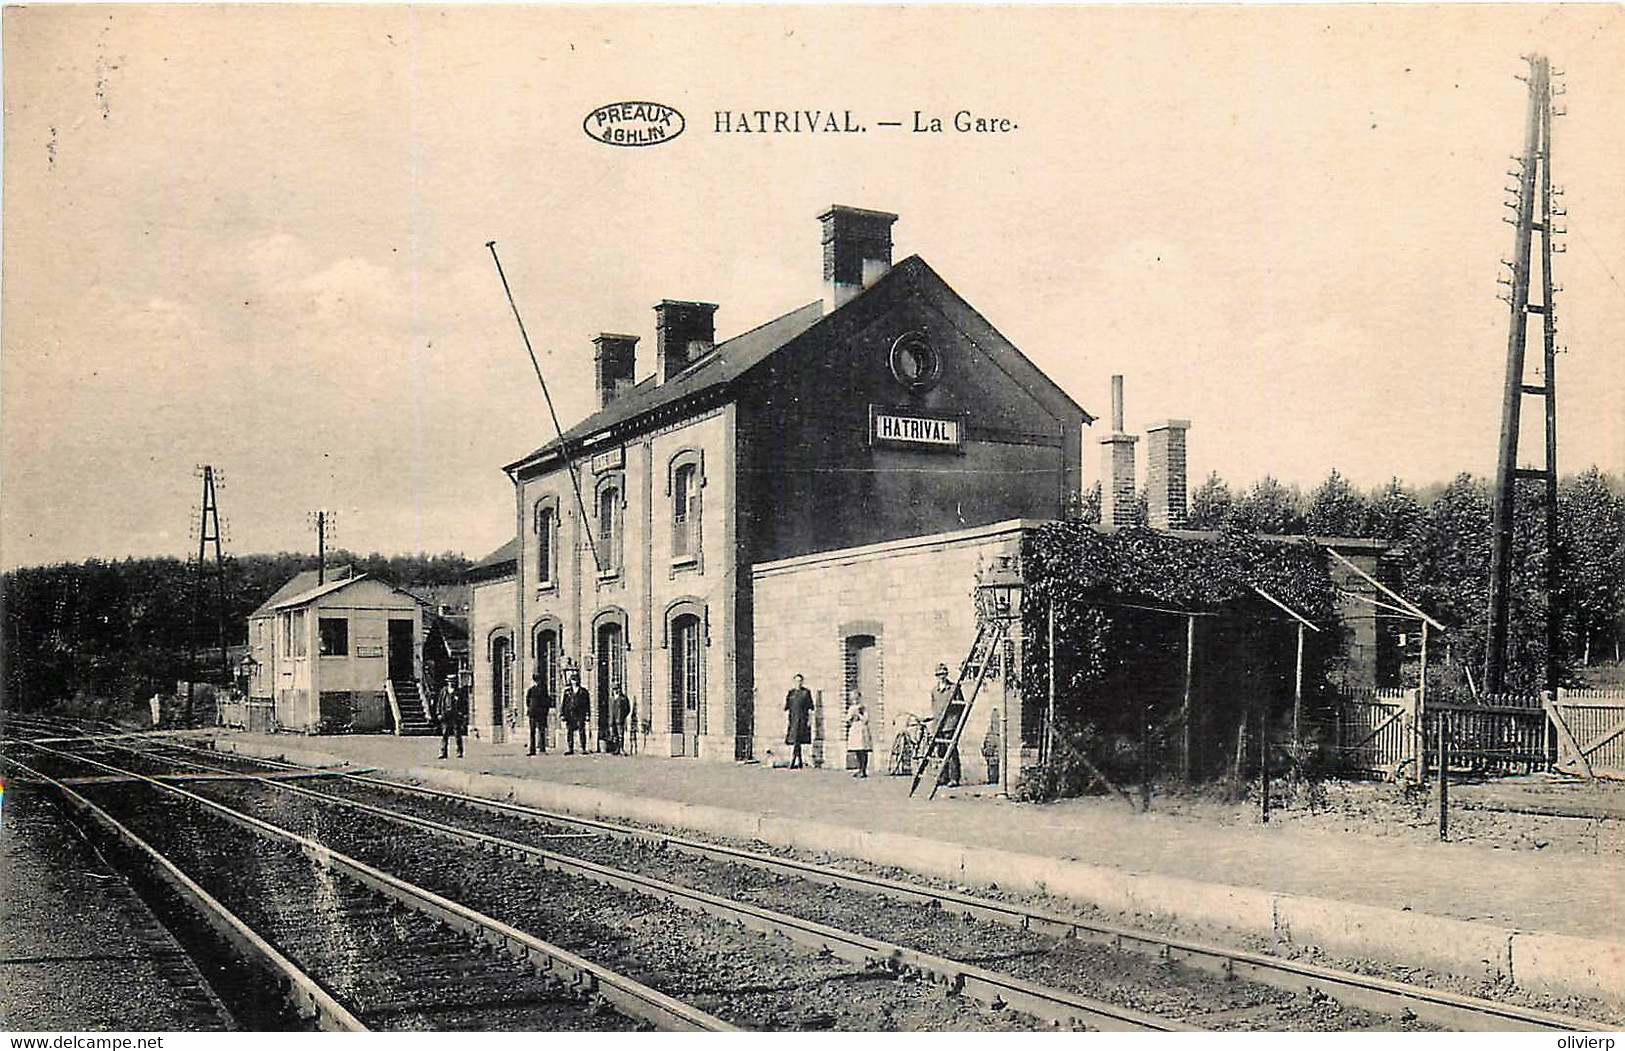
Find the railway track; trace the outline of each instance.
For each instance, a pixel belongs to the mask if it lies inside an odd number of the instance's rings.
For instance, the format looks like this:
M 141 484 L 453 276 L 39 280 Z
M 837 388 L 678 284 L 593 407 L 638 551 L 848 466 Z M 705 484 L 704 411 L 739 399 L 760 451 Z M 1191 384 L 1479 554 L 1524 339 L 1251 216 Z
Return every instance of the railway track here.
M 243 1027 L 218 997 L 196 958 L 100 849 L 64 814 L 55 793 L 45 789 L 31 790 L 13 781 L 5 798 L 4 829 L 0 836 L 0 916 L 0 1028 L 16 1031 L 112 1030 L 219 1031 Z
M 253 782 L 318 807 L 368 816 L 576 878 L 656 898 L 870 966 L 881 960 L 891 972 L 925 977 L 1000 1009 L 1015 1007 L 1052 1022 L 1079 1020 L 1101 1028 L 1161 1027 L 1270 1028 L 1306 1022 L 1291 1003 L 1246 995 L 1248 988 L 1269 987 L 1331 1014 L 1336 1029 L 1442 1027 L 1472 1030 L 1596 1030 L 1600 1023 L 1125 928 L 679 836 L 353 774 L 321 782 Z M 1068 985 L 1068 970 L 1088 971 L 1106 955 L 1119 970 L 1145 968 L 1148 980 L 1172 988 L 1149 994 L 1117 988 L 1118 999 L 1146 1006 L 1145 1012 L 1117 1004 L 1092 1017 L 1080 1011 L 1101 1007 L 1095 998 L 1043 984 Z M 305 771 L 296 764 L 236 758 L 174 742 L 119 745 L 143 752 L 158 763 L 189 764 L 201 774 Z M 857 910 L 862 900 L 886 902 L 860 937 L 820 921 L 833 911 Z M 252 805 L 239 782 L 193 783 L 207 795 L 238 795 L 238 805 Z M 1242 995 L 1212 1002 L 1213 991 L 1190 981 L 1194 973 Z M 693 883 L 730 887 L 731 899 L 702 890 Z
M 509 939 L 519 930 L 578 931 L 584 953 L 610 962 L 683 999 L 712 1008 L 729 1023 L 774 1028 L 1040 1028 L 1042 1022 L 1123 1030 L 1184 1030 L 1187 1025 L 801 919 L 728 901 L 698 890 L 591 863 L 510 841 L 315 793 L 288 783 L 254 779 L 194 781 L 187 788 L 112 764 L 40 744 L 39 750 L 60 762 L 87 763 L 128 781 L 80 786 L 112 810 L 136 811 L 144 833 L 187 825 L 192 819 L 172 806 L 156 808 L 130 791 L 134 783 L 162 792 L 166 801 L 185 800 L 235 824 L 301 841 L 302 850 L 372 884 L 396 879 L 407 867 L 444 910 L 450 893 L 483 909 L 487 928 L 499 923 Z M 447 839 L 484 849 L 478 853 L 447 850 Z M 629 947 L 619 929 L 644 928 Z M 782 938 L 805 951 L 787 955 Z M 943 997 L 932 981 L 956 995 Z M 358 812 L 380 820 L 357 821 Z
M 576 1030 L 646 1028 L 726 1031 L 730 1024 L 425 889 L 331 850 L 313 839 L 231 811 L 177 786 L 90 759 L 107 773 L 128 775 L 117 794 L 121 816 L 61 780 L 8 755 L 12 768 L 55 789 L 65 802 L 119 843 L 130 865 L 141 864 L 148 881 L 155 878 L 186 898 L 193 911 L 279 989 L 294 1015 L 313 1028 L 356 1031 L 374 1029 Z

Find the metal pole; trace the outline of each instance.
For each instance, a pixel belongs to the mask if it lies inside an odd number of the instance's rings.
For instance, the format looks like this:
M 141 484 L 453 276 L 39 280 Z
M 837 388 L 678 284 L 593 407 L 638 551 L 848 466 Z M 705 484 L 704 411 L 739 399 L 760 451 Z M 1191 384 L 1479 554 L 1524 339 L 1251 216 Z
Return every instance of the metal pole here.
M 325 585 L 325 548 L 326 526 L 326 510 L 319 510 L 316 514 L 316 523 L 318 534 L 318 586 Z
M 571 479 L 581 516 L 582 530 L 597 570 L 603 572 L 604 566 L 598 555 L 581 489 L 556 410 L 503 269 L 493 240 L 486 243 L 493 259 L 539 383 L 559 440 L 560 451 Z
M 1425 712 L 1427 689 L 1429 625 L 1424 620 L 1421 624 L 1421 642 L 1419 684 L 1418 689 L 1419 703 Z
M 1448 736 L 1449 730 L 1448 713 L 1441 708 L 1436 719 L 1438 778 L 1438 820 L 1439 840 L 1448 841 Z
M 1052 595 L 1049 600 L 1048 617 L 1047 655 L 1048 659 L 1048 706 L 1047 711 L 1044 762 L 1053 761 L 1053 754 L 1055 730 L 1056 683 L 1055 618 L 1055 602 Z
M 1152 791 L 1151 781 L 1152 773 L 1149 709 L 1143 700 L 1141 706 L 1141 736 L 1142 766 L 1140 791 L 1142 811 L 1149 811 Z
M 1269 739 L 1268 710 L 1267 705 L 1261 712 L 1259 744 L 1261 790 L 1260 795 L 1260 811 L 1261 823 L 1267 824 L 1269 820 L 1269 802 L 1270 782 L 1268 766 L 1268 749 Z
M 1186 625 L 1185 670 L 1182 703 L 1181 778 L 1183 783 L 1189 784 L 1191 776 L 1191 703 L 1193 671 L 1194 640 L 1196 617 L 1187 615 Z
M 1301 743 L 1300 724 L 1301 720 L 1305 626 L 1300 622 L 1297 626 L 1297 640 L 1295 672 L 1292 734 L 1294 758 L 1301 756 Z

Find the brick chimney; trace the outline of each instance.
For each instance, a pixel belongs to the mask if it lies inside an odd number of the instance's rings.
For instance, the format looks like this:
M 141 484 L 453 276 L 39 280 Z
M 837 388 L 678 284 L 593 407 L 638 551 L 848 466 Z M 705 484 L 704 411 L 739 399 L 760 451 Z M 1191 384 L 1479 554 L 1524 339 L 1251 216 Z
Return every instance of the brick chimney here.
M 657 381 L 663 384 L 712 351 L 715 345 L 714 316 L 718 304 L 699 302 L 663 300 L 654 306 L 657 318 Z
M 593 339 L 595 350 L 595 368 L 596 382 L 601 408 L 607 406 L 635 384 L 635 350 L 639 336 L 611 333 L 601 333 Z
M 874 283 L 890 269 L 892 260 L 891 226 L 899 218 L 895 214 L 838 205 L 818 217 L 822 227 L 824 302 L 826 312 L 837 308 Z
M 1147 489 L 1148 523 L 1152 528 L 1167 530 L 1184 528 L 1187 520 L 1187 490 L 1186 435 L 1191 421 L 1183 419 L 1171 419 L 1148 429 L 1147 468 Z
M 1102 492 L 1101 523 L 1108 525 L 1129 525 L 1133 522 L 1135 489 L 1135 445 L 1139 437 L 1124 432 L 1123 379 L 1122 375 L 1113 375 L 1112 380 L 1112 433 L 1100 442 L 1103 447 L 1102 466 Z

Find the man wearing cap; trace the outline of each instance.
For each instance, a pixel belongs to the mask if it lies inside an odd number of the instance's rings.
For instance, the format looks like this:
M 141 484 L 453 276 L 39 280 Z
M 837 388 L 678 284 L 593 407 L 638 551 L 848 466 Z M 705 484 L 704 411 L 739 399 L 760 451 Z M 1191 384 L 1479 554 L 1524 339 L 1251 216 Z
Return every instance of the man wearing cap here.
M 939 663 L 936 669 L 936 680 L 931 693 L 932 737 L 943 731 L 951 732 L 957 724 L 958 713 L 953 716 L 954 721 L 944 725 L 943 721 L 950 704 L 963 699 L 958 685 L 951 681 L 949 669 L 946 664 Z M 958 787 L 961 777 L 961 765 L 957 742 L 944 763 L 938 783 L 952 787 Z
M 464 758 L 464 739 L 467 732 L 468 712 L 468 701 L 460 686 L 457 675 L 454 673 L 446 676 L 438 696 L 438 702 L 431 714 L 438 719 L 442 740 L 439 758 L 446 760 L 450 741 L 455 738 L 458 758 Z
M 526 696 L 526 705 L 529 722 L 529 755 L 533 756 L 540 752 L 545 754 L 547 750 L 546 733 L 546 724 L 554 702 L 547 688 L 543 669 L 537 668 L 533 673 L 533 684 L 528 690 Z
M 578 671 L 572 666 L 566 670 L 567 685 L 565 690 L 561 709 L 567 732 L 567 754 L 574 754 L 576 738 L 579 734 L 582 753 L 587 752 L 587 736 L 586 729 L 590 714 L 590 700 L 588 692 L 581 684 Z

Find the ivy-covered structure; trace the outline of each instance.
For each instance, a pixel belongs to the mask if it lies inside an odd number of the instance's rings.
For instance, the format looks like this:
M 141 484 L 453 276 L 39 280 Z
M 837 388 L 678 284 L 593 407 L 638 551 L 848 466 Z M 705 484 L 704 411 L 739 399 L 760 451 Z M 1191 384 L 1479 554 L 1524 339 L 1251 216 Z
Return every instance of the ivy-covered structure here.
M 1246 728 L 1280 724 L 1282 741 L 1310 741 L 1337 694 L 1377 686 L 1384 640 L 1370 605 L 1384 544 L 1362 540 L 1102 528 L 1073 522 L 1053 522 L 1027 532 L 1022 550 L 1027 590 L 1024 627 L 1029 643 L 1024 669 L 1025 715 L 1022 739 L 1034 748 L 1046 734 L 1047 705 L 1029 703 L 1053 692 L 1056 727 L 1095 743 L 1095 753 L 1133 752 L 1137 764 L 1148 751 L 1159 768 L 1198 780 L 1229 768 Z

